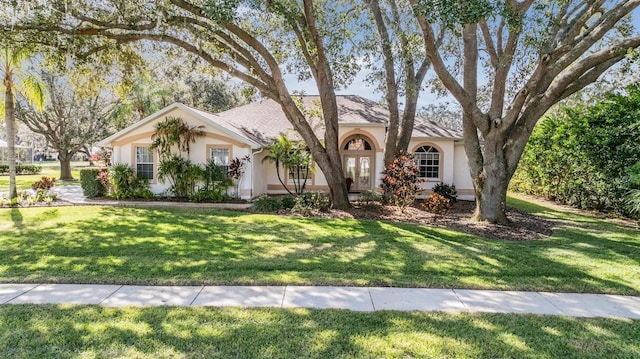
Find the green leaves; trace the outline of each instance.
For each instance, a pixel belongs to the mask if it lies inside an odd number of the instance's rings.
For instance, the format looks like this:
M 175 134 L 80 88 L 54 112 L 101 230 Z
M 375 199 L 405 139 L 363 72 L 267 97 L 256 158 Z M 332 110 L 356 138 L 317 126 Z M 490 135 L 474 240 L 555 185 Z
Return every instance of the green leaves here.
M 514 181 L 516 189 L 548 197 L 574 206 L 605 211 L 614 211 L 626 215 L 632 214 L 634 206 L 626 198 L 631 191 L 640 189 L 640 147 L 638 143 L 640 136 L 640 85 L 629 87 L 626 95 L 612 93 L 605 95 L 597 105 L 588 107 L 581 105 L 565 108 L 562 115 L 545 118 L 536 128 L 524 153 Z
M 219 24 L 224 24 L 232 22 L 235 20 L 236 14 L 241 1 L 237 0 L 207 0 L 203 7 L 204 11 L 208 16 L 211 20 Z
M 462 25 L 475 23 L 482 19 L 487 18 L 491 13 L 495 11 L 497 7 L 487 0 L 419 0 L 414 10 L 425 17 L 430 23 L 441 23 L 446 27 L 452 29 L 457 28 Z

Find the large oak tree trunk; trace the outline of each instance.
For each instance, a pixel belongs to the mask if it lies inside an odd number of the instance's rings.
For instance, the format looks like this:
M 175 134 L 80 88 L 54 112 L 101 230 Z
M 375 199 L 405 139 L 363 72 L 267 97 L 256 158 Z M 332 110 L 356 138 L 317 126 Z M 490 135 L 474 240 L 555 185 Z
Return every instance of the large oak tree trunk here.
M 71 163 L 72 155 L 71 153 L 63 152 L 59 152 L 60 172 L 60 180 L 73 180 L 73 178 L 71 170 Z
M 474 219 L 478 221 L 485 221 L 496 224 L 507 224 L 508 220 L 506 216 L 506 196 L 509 180 L 506 168 L 501 162 L 497 161 L 485 162 L 481 174 L 472 179 L 476 196 L 476 208 L 474 214 Z M 487 156 L 486 150 L 484 155 Z

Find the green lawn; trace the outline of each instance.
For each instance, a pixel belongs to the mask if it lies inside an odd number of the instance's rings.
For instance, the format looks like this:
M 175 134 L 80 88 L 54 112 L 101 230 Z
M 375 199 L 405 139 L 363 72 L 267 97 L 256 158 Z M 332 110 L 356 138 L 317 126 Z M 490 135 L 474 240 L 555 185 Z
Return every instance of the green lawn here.
M 53 177 L 57 179 L 60 177 L 60 169 L 59 162 L 55 161 L 41 162 L 42 169 L 41 173 L 36 175 L 16 175 L 16 183 L 18 190 L 22 190 L 29 189 L 34 182 L 40 180 L 42 176 Z M 75 181 L 57 181 L 55 185 L 75 184 L 79 184 L 79 172 L 82 168 L 90 166 L 88 162 L 72 162 L 72 175 Z M 9 182 L 9 176 L 5 174 L 0 176 L 0 192 L 8 192 Z
M 365 313 L 332 310 L 282 309 L 180 308 L 170 307 L 113 309 L 98 306 L 0 305 L 0 352 L 3 357 L 18 358 L 317 358 L 610 358 L 640 358 L 640 321 L 605 319 L 587 319 L 526 315 L 468 314 L 377 312 Z
M 374 221 L 296 218 L 206 210 L 143 209 L 111 207 L 52 207 L 0 209 L 0 282 L 110 283 L 123 284 L 249 284 L 275 285 L 284 284 L 478 288 L 631 294 L 640 295 L 640 230 L 588 217 L 562 212 L 513 198 L 511 204 L 560 221 L 552 237 L 545 240 L 525 242 L 511 242 L 488 240 L 457 232 L 423 226 Z

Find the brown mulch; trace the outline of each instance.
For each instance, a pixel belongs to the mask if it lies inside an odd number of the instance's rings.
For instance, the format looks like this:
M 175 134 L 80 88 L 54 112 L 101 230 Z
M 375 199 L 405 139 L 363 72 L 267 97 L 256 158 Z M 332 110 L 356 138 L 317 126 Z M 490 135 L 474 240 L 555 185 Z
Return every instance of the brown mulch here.
M 379 206 L 378 210 L 364 209 L 357 204 L 349 211 L 334 210 L 324 213 L 318 213 L 314 215 L 325 218 L 348 218 L 382 220 L 427 225 L 454 230 L 490 239 L 517 241 L 539 240 L 549 237 L 552 233 L 555 222 L 511 207 L 507 207 L 507 216 L 511 222 L 509 225 L 494 225 L 483 222 L 474 222 L 471 218 L 475 208 L 475 203 L 470 201 L 458 201 L 446 215 L 435 215 L 416 207 L 407 207 L 403 214 L 397 206 Z

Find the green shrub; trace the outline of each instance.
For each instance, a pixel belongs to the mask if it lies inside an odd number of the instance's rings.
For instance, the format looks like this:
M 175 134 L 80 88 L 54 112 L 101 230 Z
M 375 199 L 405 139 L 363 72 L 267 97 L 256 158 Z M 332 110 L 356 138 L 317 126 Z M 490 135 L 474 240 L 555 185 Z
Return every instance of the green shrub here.
M 16 167 L 16 174 L 27 175 L 41 174 L 42 167 L 40 165 L 30 164 L 17 164 Z M 9 165 L 7 164 L 0 164 L 0 173 L 7 174 L 9 173 Z
M 261 213 L 274 213 L 280 211 L 283 207 L 282 201 L 279 197 L 267 196 L 266 195 L 258 198 L 253 202 L 252 209 L 253 211 Z
M 280 197 L 282 208 L 288 210 L 292 209 L 295 206 L 296 202 L 296 197 L 290 195 L 286 195 L 281 197 Z
M 295 213 L 309 214 L 315 211 L 325 212 L 328 211 L 331 206 L 331 202 L 329 198 L 326 194 L 319 192 L 308 192 L 302 194 L 295 198 L 295 203 L 291 211 Z
M 358 202 L 359 202 L 365 205 L 371 204 L 373 202 L 380 202 L 383 200 L 383 196 L 380 192 L 372 190 L 364 190 L 359 194 L 358 198 Z
M 640 189 L 640 183 L 634 179 L 640 178 L 640 147 L 637 142 L 640 137 L 640 127 L 637 119 L 640 112 L 640 84 L 628 88 L 626 94 L 609 93 L 593 106 L 582 104 L 562 108 L 559 113 L 545 117 L 535 128 L 522 156 L 517 170 L 510 185 L 511 190 L 540 196 L 579 208 L 611 212 L 628 216 L 632 215 L 632 209 L 627 198 L 631 190 Z
M 81 187 L 83 191 L 84 196 L 88 198 L 93 198 L 103 196 L 106 194 L 107 190 L 103 183 L 99 180 L 99 176 L 102 171 L 106 171 L 106 169 L 89 168 L 91 169 L 80 169 L 80 181 Z
M 432 192 L 440 195 L 443 196 L 449 200 L 452 204 L 457 202 L 457 192 L 455 186 L 456 185 L 451 185 L 441 182 L 440 182 L 433 187 Z
M 112 188 L 111 196 L 118 200 L 122 199 L 141 198 L 149 198 L 153 197 L 153 193 L 149 190 L 149 179 L 141 174 L 136 174 L 133 168 L 126 164 L 115 164 L 110 171 L 110 181 Z

